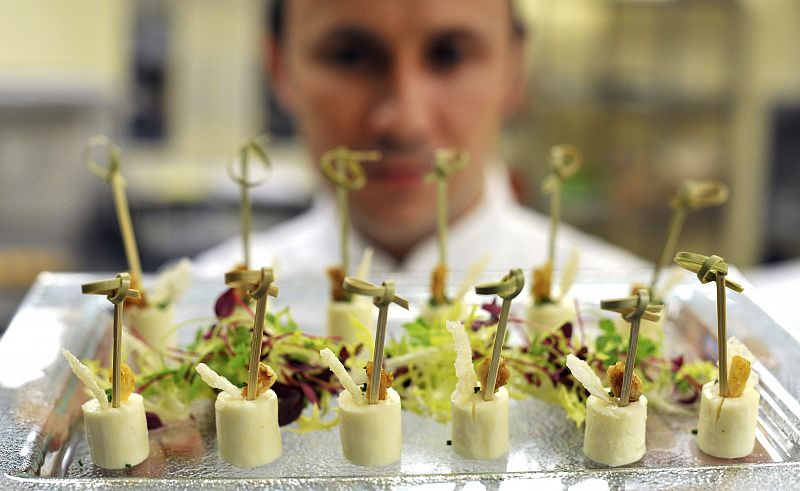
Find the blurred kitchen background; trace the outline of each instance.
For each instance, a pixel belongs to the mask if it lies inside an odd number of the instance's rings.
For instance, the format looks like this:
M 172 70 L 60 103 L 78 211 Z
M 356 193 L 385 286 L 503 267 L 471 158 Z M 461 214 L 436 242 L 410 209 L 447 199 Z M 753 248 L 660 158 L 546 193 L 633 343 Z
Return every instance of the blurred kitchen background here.
M 275 137 L 271 150 L 275 168 L 267 184 L 255 189 L 255 227 L 264 228 L 301 212 L 309 203 L 314 176 L 285 116 L 270 101 L 260 41 L 265 23 L 264 0 L 0 0 L 0 333 L 37 273 L 43 270 L 115 271 L 126 268 L 109 186 L 86 169 L 82 154 L 88 136 L 107 132 L 123 148 L 123 165 L 144 270 L 155 270 L 168 259 L 196 253 L 238 233 L 238 189 L 225 174 L 225 164 L 243 139 L 269 130 Z M 718 253 L 763 281 L 800 267 L 790 261 L 800 255 L 800 4 L 794 0 L 522 0 L 517 3 L 530 25 L 530 97 L 527 109 L 510 125 L 502 147 L 523 201 L 543 211 L 547 204 L 539 190 L 550 145 L 573 142 L 587 155 L 583 170 L 566 185 L 565 220 L 655 261 L 670 217 L 667 202 L 685 178 L 715 178 L 729 183 L 732 199 L 724 206 L 690 214 L 679 248 Z

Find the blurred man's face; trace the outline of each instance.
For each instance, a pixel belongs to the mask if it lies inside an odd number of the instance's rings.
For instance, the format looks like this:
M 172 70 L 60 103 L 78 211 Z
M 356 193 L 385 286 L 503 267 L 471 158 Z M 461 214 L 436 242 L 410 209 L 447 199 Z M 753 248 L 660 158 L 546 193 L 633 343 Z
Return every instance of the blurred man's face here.
M 279 98 L 292 112 L 315 158 L 338 146 L 382 151 L 383 160 L 365 165 L 369 181 L 365 189 L 351 194 L 352 221 L 366 236 L 402 257 L 409 248 L 435 230 L 436 185 L 424 183 L 422 177 L 432 170 L 435 149 L 453 147 L 466 150 L 472 159 L 469 167 L 451 177 L 449 201 L 452 216 L 459 216 L 479 201 L 483 187 L 482 167 L 493 150 L 503 118 L 519 88 L 521 56 L 519 42 L 512 34 L 508 2 L 494 0 L 288 0 L 283 45 L 275 52 L 274 77 Z

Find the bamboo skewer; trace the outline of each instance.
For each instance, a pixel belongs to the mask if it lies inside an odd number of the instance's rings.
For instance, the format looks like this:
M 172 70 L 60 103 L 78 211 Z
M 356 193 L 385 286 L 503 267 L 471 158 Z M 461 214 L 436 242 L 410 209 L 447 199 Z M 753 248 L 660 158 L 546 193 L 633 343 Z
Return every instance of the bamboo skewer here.
M 251 342 L 250 355 L 248 371 L 247 400 L 251 401 L 256 399 L 257 395 L 259 365 L 261 357 L 261 347 L 263 335 L 263 329 L 267 306 L 268 296 L 277 297 L 279 292 L 278 287 L 273 285 L 274 277 L 272 269 L 268 268 L 262 268 L 258 270 L 235 270 L 225 273 L 225 284 L 233 288 L 244 288 L 250 297 L 256 300 L 256 308 L 253 331 Z
M 640 322 L 642 318 L 655 322 L 659 319 L 664 306 L 658 305 L 649 305 L 650 297 L 647 289 L 639 289 L 635 295 L 617 299 L 601 300 L 601 309 L 612 311 L 622 314 L 624 320 L 631 324 L 622 387 L 617 402 L 620 407 L 628 406 L 630 397 L 636 355 L 638 344 Z
M 551 148 L 549 164 L 552 174 L 546 178 L 542 185 L 543 194 L 550 194 L 550 231 L 548 245 L 548 260 L 552 267 L 556 267 L 556 243 L 558 226 L 561 218 L 562 198 L 561 193 L 563 181 L 575 173 L 581 167 L 583 158 L 579 150 L 571 145 L 559 145 Z
M 238 176 L 234 167 L 235 160 L 229 161 L 226 169 L 230 178 L 240 186 L 241 229 L 243 249 L 243 258 L 245 270 L 250 267 L 251 254 L 250 241 L 252 231 L 251 218 L 251 211 L 250 188 L 260 185 L 266 180 L 266 176 L 259 179 L 250 180 L 249 157 L 251 153 L 258 157 L 266 169 L 271 169 L 271 162 L 265 149 L 258 140 L 259 136 L 247 140 L 238 150 L 238 161 L 241 166 L 241 172 Z
M 727 200 L 729 194 L 727 186 L 719 182 L 708 180 L 703 181 L 685 180 L 681 186 L 678 192 L 671 202 L 673 213 L 670 219 L 667 236 L 661 256 L 655 265 L 653 275 L 649 287 L 650 298 L 656 299 L 654 290 L 659 278 L 661 270 L 669 261 L 674 252 L 689 210 L 705 208 L 722 204 Z
M 737 283 L 727 279 L 728 267 L 724 259 L 716 255 L 707 256 L 689 252 L 677 252 L 674 261 L 683 268 L 696 274 L 702 285 L 714 281 L 716 285 L 718 333 L 719 385 L 720 395 L 726 396 L 728 379 L 727 368 L 726 297 L 726 287 L 738 292 L 743 292 L 743 287 Z
M 407 300 L 396 295 L 394 281 L 386 281 L 380 286 L 374 285 L 366 281 L 351 277 L 345 277 L 343 284 L 344 289 L 351 293 L 373 297 L 373 303 L 380 309 L 376 328 L 375 341 L 375 346 L 373 354 L 372 371 L 370 378 L 370 389 L 368 395 L 368 404 L 377 404 L 379 395 L 384 346 L 389 304 L 394 303 L 408 310 L 409 304 Z
M 142 280 L 142 269 L 129 207 L 125 190 L 126 182 L 121 173 L 121 158 L 119 149 L 106 135 L 97 135 L 89 138 L 85 151 L 85 158 L 89 170 L 110 184 L 112 191 L 115 209 L 121 233 L 130 275 L 135 282 Z M 97 149 L 105 151 L 108 162 L 107 167 L 95 161 L 93 153 Z
M 439 253 L 439 266 L 447 267 L 447 239 L 448 213 L 448 180 L 451 175 L 465 167 L 469 161 L 469 156 L 465 151 L 457 149 L 438 149 L 435 154 L 434 170 L 425 176 L 425 182 L 436 182 L 437 186 L 437 225 Z
M 322 158 L 322 169 L 325 176 L 336 185 L 337 199 L 337 204 L 340 220 L 340 244 L 341 266 L 345 276 L 349 275 L 349 233 L 350 225 L 348 192 L 362 189 L 366 183 L 366 177 L 361 162 L 380 160 L 381 154 L 377 151 L 353 151 L 341 146 L 325 153 Z
M 82 285 L 82 294 L 89 294 L 106 295 L 108 300 L 114 305 L 114 315 L 112 335 L 113 340 L 112 351 L 112 408 L 120 408 L 121 364 L 122 318 L 123 307 L 125 298 L 140 298 L 139 290 L 130 289 L 131 279 L 129 273 L 119 273 L 115 278 L 88 283 Z
M 497 295 L 503 299 L 492 352 L 492 356 L 485 386 L 483 387 L 484 395 L 484 400 L 489 401 L 493 400 L 499 365 L 499 361 L 506 332 L 506 326 L 512 300 L 521 292 L 524 286 L 524 275 L 521 269 L 512 269 L 512 270 L 498 282 L 481 284 L 475 287 L 476 294 L 483 295 Z

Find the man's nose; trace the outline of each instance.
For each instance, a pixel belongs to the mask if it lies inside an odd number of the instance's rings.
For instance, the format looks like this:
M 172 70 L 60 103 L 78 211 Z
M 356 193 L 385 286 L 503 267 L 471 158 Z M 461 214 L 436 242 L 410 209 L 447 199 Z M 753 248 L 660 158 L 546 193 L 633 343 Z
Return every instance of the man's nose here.
M 385 85 L 379 95 L 371 117 L 374 130 L 377 135 L 403 141 L 412 141 L 423 137 L 431 130 L 433 107 L 430 103 L 429 96 L 430 83 L 422 66 L 413 60 L 398 60 L 385 80 Z

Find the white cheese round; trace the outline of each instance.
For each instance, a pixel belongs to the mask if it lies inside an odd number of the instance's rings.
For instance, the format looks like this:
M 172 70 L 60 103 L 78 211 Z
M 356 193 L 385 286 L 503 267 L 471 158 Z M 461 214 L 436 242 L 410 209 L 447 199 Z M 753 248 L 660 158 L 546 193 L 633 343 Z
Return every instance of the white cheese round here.
M 327 336 L 340 338 L 347 343 L 354 343 L 358 341 L 356 334 L 356 329 L 351 321 L 351 317 L 355 318 L 365 326 L 369 331 L 370 335 L 374 335 L 375 323 L 374 314 L 375 308 L 372 303 L 360 302 L 328 302 L 327 327 Z
M 143 401 L 141 394 L 132 393 L 126 401 L 122 402 L 119 408 L 110 407 L 103 409 L 94 397 L 82 405 L 82 409 L 91 456 L 94 463 L 100 467 L 110 469 L 117 469 L 134 466 L 145 460 L 149 454 L 149 442 L 146 418 Z
M 719 395 L 719 389 L 716 381 L 705 383 L 702 389 L 697 434 L 697 444 L 703 452 L 718 458 L 739 458 L 744 457 L 752 453 L 755 442 L 755 434 L 760 396 L 753 387 L 747 387 L 740 397 L 723 397 Z
M 176 331 L 173 329 L 174 325 L 174 313 L 171 305 L 163 309 L 151 306 L 145 308 L 133 307 L 126 309 L 127 321 L 147 344 L 159 351 L 163 351 L 168 346 L 176 346 Z
M 357 405 L 349 392 L 344 391 L 339 394 L 338 401 L 340 412 L 340 422 L 339 429 L 344 457 L 354 464 L 371 467 L 386 466 L 399 460 L 401 456 L 402 444 L 401 403 L 399 394 L 393 389 L 389 388 L 387 392 L 387 398 L 372 405 L 367 404 Z
M 451 441 L 453 449 L 458 455 L 468 459 L 489 460 L 497 459 L 509 451 L 508 392 L 505 387 L 501 387 L 495 394 L 491 401 L 484 401 L 482 392 L 475 393 L 465 401 L 457 401 L 455 391 L 451 396 L 452 434 Z
M 576 315 L 573 298 L 565 298 L 556 303 L 531 304 L 527 310 L 527 317 L 529 329 L 531 333 L 539 333 L 549 331 L 575 319 Z
M 647 400 L 643 394 L 638 401 L 632 402 L 627 406 L 621 407 L 612 401 L 606 401 L 591 395 L 587 401 L 586 425 L 584 439 L 584 454 L 593 461 L 614 467 L 629 464 L 640 460 L 644 455 L 646 448 L 645 442 L 646 434 Z
M 217 440 L 219 456 L 231 465 L 242 468 L 251 468 L 269 463 L 280 457 L 282 453 L 281 435 L 278 423 L 278 400 L 274 391 L 270 389 L 251 402 L 241 397 L 235 397 L 225 392 L 219 393 L 215 405 Z

